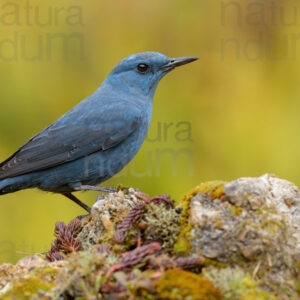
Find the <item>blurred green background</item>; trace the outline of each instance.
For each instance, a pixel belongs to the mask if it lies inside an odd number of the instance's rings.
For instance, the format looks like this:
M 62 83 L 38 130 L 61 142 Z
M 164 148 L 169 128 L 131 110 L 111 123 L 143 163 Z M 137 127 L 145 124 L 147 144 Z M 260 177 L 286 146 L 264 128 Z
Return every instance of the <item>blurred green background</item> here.
M 300 185 L 300 140 L 299 136 L 300 60 L 300 4 L 294 1 L 198 1 L 160 0 L 144 1 L 137 0 L 89 1 L 70 0 L 16 1 L 2 0 L 0 6 L 0 161 L 4 160 L 30 137 L 55 120 L 81 100 L 95 91 L 117 62 L 129 54 L 145 51 L 159 51 L 171 57 L 190 55 L 200 56 L 200 61 L 173 71 L 161 82 L 155 96 L 153 117 L 148 139 L 137 156 L 125 170 L 105 184 L 109 186 L 120 184 L 132 186 L 152 195 L 167 193 L 177 199 L 191 188 L 200 182 L 214 179 L 230 180 L 241 176 L 257 176 L 269 171 Z M 85 212 L 62 196 L 41 192 L 37 190 L 28 190 L 0 197 L 0 261 L 16 262 L 22 256 L 49 250 L 55 221 L 67 221 Z M 97 195 L 93 192 L 76 194 L 91 206 Z M 191 140 L 185 130 L 189 124 L 191 128 Z

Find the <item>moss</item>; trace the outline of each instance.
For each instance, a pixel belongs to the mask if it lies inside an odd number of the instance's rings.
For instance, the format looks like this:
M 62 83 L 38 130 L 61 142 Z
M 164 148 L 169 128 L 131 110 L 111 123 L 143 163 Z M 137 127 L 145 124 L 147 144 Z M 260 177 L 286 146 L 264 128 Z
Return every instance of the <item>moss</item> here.
M 97 244 L 109 244 L 107 245 L 113 244 L 113 240 L 115 232 L 115 230 L 111 230 L 111 231 L 105 233 L 101 235 L 97 241 Z
M 223 299 L 234 300 L 276 300 L 277 298 L 273 295 L 264 290 L 260 289 L 257 282 L 250 277 L 245 271 L 237 267 L 233 268 L 227 268 L 221 270 L 217 268 L 210 268 L 203 271 L 203 274 L 212 280 L 215 285 L 221 290 L 223 295 Z
M 227 268 L 229 265 L 229 263 L 221 262 L 213 259 L 205 258 L 204 265 L 205 267 L 214 266 L 218 268 Z
M 295 281 L 296 292 L 297 292 L 300 297 L 300 281 Z
M 25 279 L 19 282 L 14 284 L 12 289 L 5 293 L 1 298 L 3 300 L 9 300 L 16 299 L 21 300 L 44 299 L 48 299 L 45 295 L 53 286 L 53 284 L 48 283 L 37 277 L 30 277 L 32 278 Z
M 191 247 L 190 236 L 190 232 L 192 228 L 191 224 L 189 220 L 190 209 L 190 205 L 191 199 L 199 193 L 208 194 L 213 199 L 220 198 L 224 193 L 224 187 L 225 181 L 210 181 L 208 182 L 204 182 L 197 186 L 188 193 L 181 198 L 180 203 L 182 210 L 182 215 L 180 227 L 180 232 L 177 239 L 176 243 L 174 247 L 175 252 L 180 253 L 185 253 L 189 251 Z
M 153 287 L 153 281 L 151 278 L 155 273 L 156 272 L 152 270 L 148 270 L 142 271 L 141 270 L 137 268 L 133 270 L 135 277 L 128 281 L 128 279 L 125 279 L 124 275 L 126 275 L 122 272 L 119 272 L 115 273 L 114 277 L 125 286 L 130 293 L 132 297 L 132 299 L 143 300 L 153 300 L 157 299 Z
M 201 300 L 215 300 L 222 299 L 222 296 L 220 290 L 214 286 L 212 282 L 206 277 L 189 272 L 181 270 L 175 269 L 175 270 L 167 270 L 155 284 L 155 289 L 159 296 L 159 299 L 167 299 L 171 300 L 174 299 L 178 300 L 182 299 Z
M 96 299 L 99 293 L 99 289 L 102 285 L 105 279 L 104 270 L 109 268 L 118 261 L 118 258 L 112 254 L 108 255 L 106 254 L 98 255 L 97 246 L 89 248 L 89 251 L 83 251 L 70 254 L 68 257 L 67 265 L 61 268 L 56 278 L 57 285 L 48 293 L 50 299 L 58 299 L 62 295 L 74 295 L 79 296 L 83 295 L 83 299 Z
M 259 215 L 262 215 L 263 213 L 263 209 L 259 208 L 255 210 L 255 213 Z
M 248 260 L 240 251 L 237 252 L 232 254 L 230 258 L 230 262 L 238 266 L 243 268 L 247 268 L 248 266 L 249 261 Z
M 266 291 L 259 289 L 258 286 L 257 282 L 255 281 L 248 275 L 249 276 L 244 277 L 241 282 L 241 285 L 243 289 L 243 293 L 240 298 L 240 300 L 276 300 L 276 297 L 272 295 Z
M 135 296 L 135 299 L 140 300 L 156 300 L 157 298 L 148 291 L 147 290 L 144 290 L 140 291 L 138 295 Z
M 145 243 L 155 241 L 159 242 L 162 247 L 170 252 L 173 250 L 173 246 L 180 231 L 180 223 L 181 217 L 179 213 L 177 213 L 175 209 L 166 209 L 164 204 L 159 205 L 152 203 L 146 207 L 146 212 L 142 218 L 142 222 L 146 224 L 146 228 L 144 232 L 143 237 Z

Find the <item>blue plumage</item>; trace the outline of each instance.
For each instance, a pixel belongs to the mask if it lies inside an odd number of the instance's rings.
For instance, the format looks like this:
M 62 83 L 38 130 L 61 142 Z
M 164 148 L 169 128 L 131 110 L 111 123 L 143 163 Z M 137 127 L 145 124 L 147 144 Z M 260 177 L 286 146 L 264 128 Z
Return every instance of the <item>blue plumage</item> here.
M 81 102 L 55 122 L 29 140 L 10 157 L 0 165 L 0 195 L 9 193 L 28 188 L 37 188 L 47 191 L 61 193 L 88 210 L 87 206 L 74 197 L 71 192 L 82 190 L 106 190 L 102 188 L 93 187 L 106 180 L 121 170 L 136 154 L 140 148 L 147 134 L 151 119 L 153 97 L 157 86 L 161 78 L 171 70 L 178 66 L 194 61 L 197 57 L 187 57 L 171 59 L 162 54 L 155 52 L 146 52 L 129 56 L 121 61 L 112 71 L 96 92 Z

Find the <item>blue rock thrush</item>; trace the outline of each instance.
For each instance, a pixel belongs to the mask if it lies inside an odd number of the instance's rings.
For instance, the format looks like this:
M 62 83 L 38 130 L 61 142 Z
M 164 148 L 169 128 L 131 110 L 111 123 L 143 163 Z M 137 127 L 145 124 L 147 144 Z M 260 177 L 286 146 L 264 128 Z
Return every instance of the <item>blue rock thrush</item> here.
M 78 204 L 86 210 L 90 211 L 89 207 L 74 196 L 72 192 L 87 190 L 93 190 L 107 192 L 115 189 L 94 186 L 111 177 L 125 167 L 136 154 L 144 141 L 151 121 L 153 97 L 158 84 L 162 77 L 176 67 L 195 61 L 198 57 L 191 57 L 169 58 L 162 54 L 155 52 L 145 52 L 129 56 L 118 63 L 96 92 L 81 102 L 55 122 L 33 137 L 6 160 L 0 164 L 0 195 L 10 193 L 29 188 L 38 188 L 43 190 L 62 194 Z

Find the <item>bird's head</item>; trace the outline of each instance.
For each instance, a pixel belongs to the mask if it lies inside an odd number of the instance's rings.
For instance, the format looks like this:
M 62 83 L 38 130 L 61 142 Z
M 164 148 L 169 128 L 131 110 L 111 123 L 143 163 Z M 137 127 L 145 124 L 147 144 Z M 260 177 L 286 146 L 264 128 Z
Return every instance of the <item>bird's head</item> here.
M 108 77 L 109 81 L 123 90 L 135 94 L 140 94 L 146 96 L 153 96 L 157 86 L 162 77 L 172 70 L 177 67 L 194 61 L 198 59 L 197 57 L 188 57 L 170 58 L 158 52 L 145 52 L 131 55 L 119 62 Z

